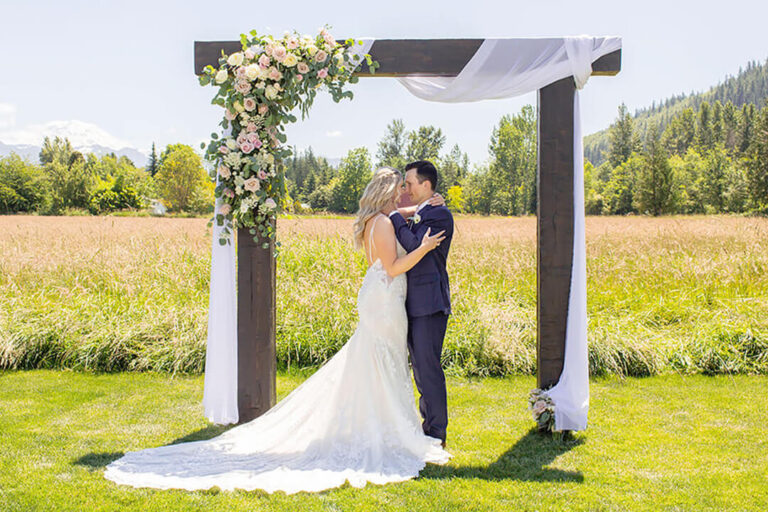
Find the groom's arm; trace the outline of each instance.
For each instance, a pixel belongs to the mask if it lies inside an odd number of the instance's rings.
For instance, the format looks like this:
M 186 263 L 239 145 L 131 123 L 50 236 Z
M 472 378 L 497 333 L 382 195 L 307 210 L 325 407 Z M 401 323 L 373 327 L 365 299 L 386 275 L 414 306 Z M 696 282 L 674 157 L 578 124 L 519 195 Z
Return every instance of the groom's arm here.
M 393 212 L 390 215 L 395 231 L 396 236 L 405 250 L 408 252 L 415 250 L 421 245 L 421 241 L 428 228 L 430 229 L 430 235 L 434 235 L 441 231 L 448 231 L 450 227 L 450 215 L 447 210 L 441 209 L 432 209 L 426 214 L 422 216 L 422 220 L 417 225 L 415 230 L 411 231 L 403 217 L 399 213 Z

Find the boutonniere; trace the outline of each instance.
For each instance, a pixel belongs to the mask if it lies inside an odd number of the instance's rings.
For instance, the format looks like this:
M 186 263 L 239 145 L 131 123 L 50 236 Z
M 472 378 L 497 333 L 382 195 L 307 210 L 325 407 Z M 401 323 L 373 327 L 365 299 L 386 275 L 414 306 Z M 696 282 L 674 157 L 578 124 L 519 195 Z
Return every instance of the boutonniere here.
M 418 224 L 421 220 L 420 214 L 416 213 L 409 219 L 411 220 L 413 224 Z

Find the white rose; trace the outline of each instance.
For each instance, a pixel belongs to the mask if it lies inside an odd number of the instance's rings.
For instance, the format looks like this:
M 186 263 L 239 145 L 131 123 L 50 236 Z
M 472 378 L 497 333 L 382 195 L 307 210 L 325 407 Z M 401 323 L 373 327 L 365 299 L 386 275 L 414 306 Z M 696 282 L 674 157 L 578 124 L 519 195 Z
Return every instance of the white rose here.
M 228 71 L 224 69 L 220 69 L 215 76 L 215 82 L 219 84 L 220 84 L 227 80 L 228 76 Z
M 290 53 L 286 56 L 282 64 L 288 67 L 292 67 L 295 66 L 298 62 L 297 58 L 294 54 Z
M 318 47 L 313 44 L 311 44 L 306 47 L 307 51 L 310 56 L 314 56 L 318 51 Z
M 227 147 L 231 150 L 233 150 L 237 149 L 237 144 L 235 140 L 233 139 L 228 139 L 226 143 Z
M 238 66 L 243 63 L 244 56 L 242 52 L 237 52 L 232 54 L 228 57 L 227 62 L 230 66 Z
M 246 67 L 246 76 L 248 80 L 253 81 L 261 77 L 261 67 L 257 64 L 251 64 Z
M 274 86 L 271 85 L 267 85 L 265 91 L 265 97 L 270 100 L 272 100 L 276 99 L 278 95 L 278 91 L 277 90 Z
M 267 198 L 264 204 L 269 208 L 272 209 L 276 208 L 276 202 L 271 198 Z
M 272 165 L 274 162 L 274 156 L 270 153 L 266 153 L 265 157 L 264 155 L 264 160 L 270 165 Z

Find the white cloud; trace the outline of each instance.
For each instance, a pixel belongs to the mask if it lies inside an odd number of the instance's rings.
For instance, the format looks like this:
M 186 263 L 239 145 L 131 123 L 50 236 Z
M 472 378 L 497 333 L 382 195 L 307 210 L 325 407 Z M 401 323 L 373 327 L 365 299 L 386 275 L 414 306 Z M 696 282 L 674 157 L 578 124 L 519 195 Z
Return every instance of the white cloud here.
M 332 130 L 334 131 L 327 131 L 325 135 L 328 137 L 334 138 L 339 137 L 342 135 L 342 131 L 336 130 Z
M 15 105 L 4 103 L 0 103 L 0 130 L 5 130 L 14 127 L 16 122 L 16 115 L 17 109 Z

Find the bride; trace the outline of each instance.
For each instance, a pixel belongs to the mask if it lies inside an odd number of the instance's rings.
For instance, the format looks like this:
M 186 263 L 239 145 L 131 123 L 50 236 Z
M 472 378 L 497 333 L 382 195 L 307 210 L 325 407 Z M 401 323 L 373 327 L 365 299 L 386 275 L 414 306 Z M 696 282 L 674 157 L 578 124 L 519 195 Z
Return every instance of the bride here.
M 397 241 L 391 221 L 381 212 L 394 210 L 400 196 L 402 176 L 391 168 L 378 170 L 361 197 L 354 227 L 355 245 L 364 248 L 369 265 L 358 294 L 359 323 L 353 335 L 339 351 L 309 378 L 275 406 L 260 417 L 231 429 L 215 438 L 130 452 L 107 466 L 104 477 L 119 484 L 166 489 L 175 488 L 195 490 L 212 488 L 294 492 L 306 491 L 313 492 L 340 486 L 348 481 L 353 487 L 402 481 L 415 477 L 426 463 L 446 464 L 450 456 L 441 446 L 441 440 L 424 435 L 416 406 L 407 358 L 406 272 L 443 240 L 442 233 L 426 233 L 419 248 L 408 255 Z

